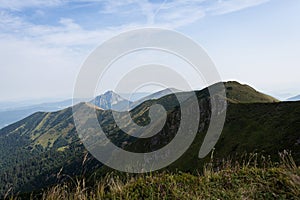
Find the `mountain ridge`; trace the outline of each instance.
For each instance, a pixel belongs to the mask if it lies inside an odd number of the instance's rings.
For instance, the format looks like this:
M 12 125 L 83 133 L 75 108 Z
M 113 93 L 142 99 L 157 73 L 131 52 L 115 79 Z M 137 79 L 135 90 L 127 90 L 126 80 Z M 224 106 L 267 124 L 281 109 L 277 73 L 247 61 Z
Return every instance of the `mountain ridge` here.
M 242 84 L 236 81 L 229 81 L 225 83 L 225 86 L 227 91 L 226 95 L 230 102 L 235 103 L 235 102 L 242 103 L 261 103 L 276 102 L 280 102 L 279 100 L 269 95 L 267 95 L 263 93 L 256 90 L 250 86 L 246 84 Z M 229 91 L 233 88 L 231 87 L 235 87 L 235 90 L 232 92 L 227 92 Z
M 69 99 L 67 100 L 55 102 L 45 103 L 36 104 L 28 106 L 19 107 L 15 108 L 9 108 L 1 110 L 0 111 L 0 128 L 2 128 L 27 117 L 36 112 L 54 112 L 72 106 L 74 102 L 79 102 L 84 100 L 82 99 Z
M 132 102 L 124 98 L 118 94 L 110 90 L 96 97 L 88 103 L 91 103 L 102 109 L 107 110 L 123 111 L 128 110 L 129 106 Z
M 59 172 L 62 167 L 65 168 L 64 173 L 71 174 L 77 173 L 76 167 L 82 160 L 86 151 L 77 135 L 72 116 L 73 108 L 72 107 L 52 113 L 46 113 L 38 112 L 20 121 L 0 130 L 0 182 L 13 183 L 17 186 L 15 191 L 30 191 L 38 186 L 41 179 Z M 143 151 L 145 148 L 150 150 L 157 149 L 171 141 L 178 125 L 179 115 L 179 105 L 174 94 L 170 94 L 158 99 L 152 100 L 147 100 L 130 111 L 133 120 L 139 125 L 143 125 L 149 123 L 148 112 L 150 106 L 157 103 L 163 105 L 168 113 L 168 120 L 165 126 L 157 136 L 155 140 L 143 140 L 139 141 L 129 137 L 120 130 L 114 121 L 112 110 L 95 109 L 100 123 L 107 135 L 116 145 L 126 148 L 136 150 L 136 152 Z M 233 131 L 247 133 L 251 128 L 240 126 L 246 122 L 238 122 L 233 119 L 245 119 L 246 121 L 255 117 L 251 115 L 248 120 L 243 114 L 247 116 L 252 113 L 251 109 L 257 113 L 267 111 L 266 113 L 275 112 L 262 119 L 262 114 L 258 115 L 259 120 L 264 120 L 269 117 L 272 122 L 273 120 L 272 116 L 284 116 L 285 110 L 281 109 L 280 114 L 276 114 L 277 110 L 276 107 L 280 105 L 286 105 L 293 114 L 296 121 L 298 120 L 297 115 L 299 104 L 287 104 L 274 102 L 274 99 L 260 93 L 236 82 L 224 83 L 229 96 L 228 100 L 229 120 L 225 126 L 225 135 Z M 207 88 L 196 92 L 201 112 L 201 119 L 203 120 L 199 125 L 200 129 L 196 139 L 196 143 L 192 145 L 190 150 L 169 169 L 178 168 L 182 170 L 191 170 L 196 167 L 200 167 L 202 162 L 195 160 L 195 155 L 199 150 L 199 145 L 203 138 L 202 134 L 206 128 L 209 120 L 209 102 L 210 96 Z M 225 139 L 221 138 L 220 143 L 226 139 L 226 143 L 222 145 L 217 144 L 219 149 L 227 148 L 221 151 L 231 153 L 239 139 L 235 142 L 228 141 L 228 135 Z M 285 126 L 283 130 L 287 133 L 290 122 L 277 118 L 278 123 Z M 102 164 L 93 159 L 91 167 L 103 169 Z M 249 94 L 236 95 L 235 90 L 240 91 L 249 90 Z M 55 178 L 52 178 L 48 181 L 44 181 L 44 186 L 55 182 Z M 81 103 L 77 105 L 85 106 L 89 109 L 96 108 L 86 103 Z M 0 184 L 0 190 L 5 192 L 8 186 Z M 248 138 L 243 137 L 243 142 L 248 145 L 250 151 L 251 145 L 246 142 Z M 3 177 L 2 174 L 16 174 L 8 178 Z M 259 144 L 258 135 L 254 139 L 254 144 Z M 290 140 L 282 146 L 291 147 Z M 260 127 L 263 128 L 260 124 L 255 124 L 251 129 Z M 240 112 L 240 105 L 245 105 L 242 107 L 245 111 Z M 297 137 L 294 132 L 291 132 L 293 137 Z M 269 152 L 274 152 L 274 147 L 269 150 Z M 159 143 L 151 143 L 154 141 L 159 141 Z M 21 172 L 17 169 L 24 169 Z M 29 178 L 28 174 L 32 174 Z

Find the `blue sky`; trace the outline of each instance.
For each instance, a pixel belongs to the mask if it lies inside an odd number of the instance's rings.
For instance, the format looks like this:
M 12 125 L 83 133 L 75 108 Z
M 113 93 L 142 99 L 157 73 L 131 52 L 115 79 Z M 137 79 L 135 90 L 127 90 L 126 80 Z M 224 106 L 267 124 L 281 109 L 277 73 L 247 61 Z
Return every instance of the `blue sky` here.
M 300 94 L 300 81 L 299 77 L 300 67 L 300 1 L 286 0 L 185 0 L 150 1 L 144 0 L 72 0 L 0 0 L 0 75 L 1 101 L 44 98 L 66 98 L 71 97 L 75 80 L 82 64 L 92 50 L 104 41 L 124 31 L 142 27 L 151 27 L 151 26 L 174 29 L 190 37 L 201 45 L 213 60 L 223 80 L 237 80 L 252 85 L 257 89 L 283 99 L 290 96 Z

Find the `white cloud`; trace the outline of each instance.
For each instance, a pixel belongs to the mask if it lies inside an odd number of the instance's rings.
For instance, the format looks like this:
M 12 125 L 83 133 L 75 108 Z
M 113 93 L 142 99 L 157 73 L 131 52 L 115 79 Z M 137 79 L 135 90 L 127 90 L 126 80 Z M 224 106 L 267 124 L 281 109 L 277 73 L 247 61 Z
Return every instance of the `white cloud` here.
M 132 16 L 133 12 L 137 16 L 144 16 L 146 20 L 142 21 L 140 17 L 122 25 L 121 28 L 127 27 L 139 27 L 152 25 L 176 29 L 176 28 L 190 24 L 208 15 L 223 14 L 262 4 L 270 0 L 176 0 L 170 1 L 166 0 L 161 3 L 152 3 L 147 0 L 117 0 L 113 1 L 107 0 L 77 0 L 73 1 L 61 0 L 12 0 L 8 1 L 4 0 L 0 0 L 0 7 L 9 8 L 22 9 L 28 7 L 46 6 L 44 7 L 56 6 L 73 2 L 79 2 L 83 3 L 94 2 L 101 3 L 102 14 L 111 15 L 112 21 L 111 27 L 104 27 L 85 30 L 72 19 L 63 17 L 62 15 L 58 25 L 39 25 L 26 21 L 22 18 L 14 15 L 8 11 L 0 11 L 0 31 L 19 36 L 30 37 L 47 42 L 51 41 L 52 44 L 56 44 L 55 39 L 62 45 L 68 45 L 75 46 L 84 44 L 84 38 L 86 38 L 85 42 L 90 43 L 93 38 L 105 35 L 113 29 L 120 29 L 120 25 L 114 26 L 113 21 L 119 16 L 125 15 Z M 37 9 L 36 14 L 45 15 L 43 11 Z
M 38 98 L 53 96 L 51 97 L 66 95 L 70 95 L 72 90 L 74 79 L 78 70 L 80 61 L 83 55 L 79 55 L 66 49 L 53 48 L 42 46 L 29 40 L 21 40 L 14 38 L 3 38 L 1 34 L 0 39 L 1 46 L 0 51 L 1 58 L 0 61 L 0 71 L 1 77 L 0 81 L 1 99 Z
M 37 95 L 37 97 L 71 92 L 78 68 L 90 51 L 103 41 L 118 33 L 130 29 L 146 26 L 153 25 L 161 27 L 176 28 L 188 25 L 208 15 L 217 14 L 223 14 L 239 10 L 266 2 L 268 0 L 229 0 L 225 1 L 215 0 L 180 0 L 166 1 L 162 3 L 152 3 L 146 0 L 77 0 L 73 1 L 61 0 L 0 0 L 0 32 L 0 53 L 1 57 L 0 61 L 1 87 L 2 94 L 1 99 L 6 98 L 22 98 Z M 35 14 L 42 16 L 46 15 L 43 9 L 50 7 L 70 4 L 71 2 L 92 3 L 101 4 L 101 11 L 98 15 L 104 15 L 111 18 L 113 24 L 115 17 L 132 16 L 133 12 L 138 17 L 122 25 L 115 25 L 86 29 L 74 19 L 63 16 L 59 16 L 60 19 L 56 25 L 42 24 L 37 24 L 15 14 L 15 11 L 21 12 L 27 8 L 36 8 Z
M 126 15 L 126 14 L 130 15 L 134 12 L 138 12 L 142 15 L 146 17 L 146 21 L 147 25 L 164 25 L 175 28 L 192 23 L 202 18 L 207 15 L 220 15 L 241 10 L 247 8 L 259 5 L 267 2 L 271 0 L 165 0 L 159 3 L 153 3 L 147 0 L 116 0 L 114 1 L 103 1 L 105 6 L 102 12 L 108 14 L 116 15 L 121 14 Z

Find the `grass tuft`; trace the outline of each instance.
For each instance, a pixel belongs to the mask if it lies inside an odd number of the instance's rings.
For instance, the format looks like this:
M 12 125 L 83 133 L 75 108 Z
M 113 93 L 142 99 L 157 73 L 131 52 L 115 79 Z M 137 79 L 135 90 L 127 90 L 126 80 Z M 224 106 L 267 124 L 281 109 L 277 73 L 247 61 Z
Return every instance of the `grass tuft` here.
M 300 168 L 297 167 L 289 151 L 279 153 L 280 163 L 273 163 L 266 157 L 253 153 L 246 156 L 243 162 L 234 162 L 230 160 L 223 161 L 221 164 L 214 161 L 212 152 L 210 162 L 205 165 L 203 172 L 196 175 L 181 172 L 173 173 L 167 171 L 146 174 L 134 175 L 126 175 L 126 177 L 121 177 L 118 173 L 114 172 L 109 173 L 96 182 L 91 188 L 87 186 L 85 179 L 76 179 L 69 182 L 52 187 L 43 192 L 40 199 L 45 200 L 57 200 L 61 199 L 82 200 L 111 199 L 182 199 L 260 199 L 300 199 Z M 6 196 L 6 199 L 16 200 L 16 198 Z M 31 199 L 37 198 L 32 195 Z

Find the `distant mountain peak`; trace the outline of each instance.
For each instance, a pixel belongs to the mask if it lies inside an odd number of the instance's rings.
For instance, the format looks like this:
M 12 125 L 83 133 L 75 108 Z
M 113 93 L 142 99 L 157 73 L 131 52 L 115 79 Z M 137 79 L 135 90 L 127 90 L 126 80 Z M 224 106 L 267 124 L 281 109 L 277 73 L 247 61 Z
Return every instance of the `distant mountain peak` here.
M 102 109 L 106 110 L 110 110 L 110 109 L 118 111 L 126 111 L 129 106 L 131 102 L 118 94 L 111 90 L 107 91 L 103 94 L 100 95 L 96 97 L 91 101 L 88 103 L 91 103 Z
M 101 95 L 110 96 L 115 96 L 113 95 L 121 96 L 115 92 L 111 90 L 109 90 L 107 91 L 103 94 Z

